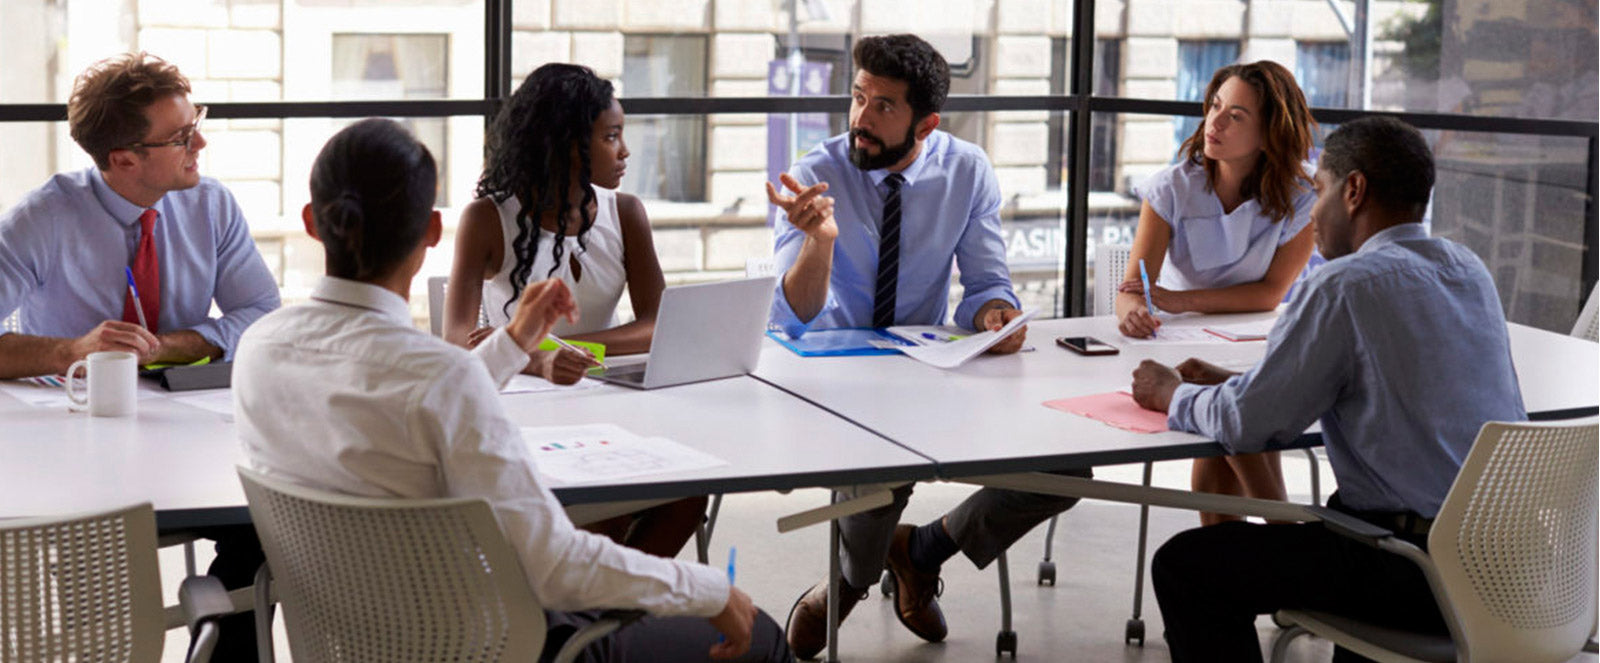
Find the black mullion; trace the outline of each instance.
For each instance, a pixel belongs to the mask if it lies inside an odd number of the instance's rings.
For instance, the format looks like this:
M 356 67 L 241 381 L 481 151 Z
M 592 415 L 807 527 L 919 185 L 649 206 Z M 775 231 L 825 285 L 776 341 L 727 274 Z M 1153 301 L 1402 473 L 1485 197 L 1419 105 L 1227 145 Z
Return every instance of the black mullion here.
M 1094 0 L 1074 0 L 1074 25 L 1071 39 L 1072 51 L 1070 87 L 1073 102 L 1069 111 L 1070 135 L 1068 147 L 1070 158 L 1068 197 L 1068 227 L 1064 243 L 1063 312 L 1066 317 L 1078 317 L 1086 314 L 1086 299 L 1083 286 L 1086 282 L 1086 252 L 1088 228 L 1088 197 L 1091 142 L 1091 101 L 1093 94 L 1094 46 L 1095 39 Z
M 1600 162 L 1597 162 L 1597 152 L 1600 152 L 1600 138 L 1591 136 L 1588 141 L 1587 194 L 1585 202 L 1584 256 L 1582 266 L 1581 286 L 1578 299 L 1580 310 L 1590 293 L 1595 287 L 1597 282 L 1597 271 L 1600 267 L 1597 263 L 1597 244 L 1600 244 L 1600 229 L 1597 225 L 1597 196 L 1600 196 L 1600 180 Z
M 484 111 L 486 129 L 503 101 L 510 95 L 509 82 L 511 61 L 512 37 L 511 0 L 485 0 L 485 67 L 484 96 L 485 100 Z

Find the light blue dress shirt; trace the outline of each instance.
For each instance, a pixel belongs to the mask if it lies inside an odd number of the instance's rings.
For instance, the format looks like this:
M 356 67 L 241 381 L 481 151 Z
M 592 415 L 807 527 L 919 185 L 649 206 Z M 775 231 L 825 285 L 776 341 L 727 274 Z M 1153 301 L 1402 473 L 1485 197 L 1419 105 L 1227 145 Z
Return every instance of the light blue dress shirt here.
M 139 237 L 141 208 L 113 191 L 96 168 L 57 174 L 0 216 L 0 319 L 20 308 L 23 334 L 69 338 L 81 336 L 105 320 L 121 320 L 128 289 L 124 268 L 131 265 Z M 279 289 L 252 240 L 240 209 L 228 189 L 212 178 L 202 178 L 195 188 L 168 192 L 153 207 L 158 213 L 154 232 L 161 284 L 159 331 L 193 330 L 229 355 L 248 324 L 280 305 Z M 223 316 L 211 318 L 213 300 Z
M 1493 279 L 1477 256 L 1457 242 L 1428 236 L 1420 224 L 1406 223 L 1373 235 L 1352 255 L 1323 264 L 1309 279 L 1271 330 L 1265 359 L 1248 371 L 1215 386 L 1184 384 L 1177 389 L 1169 408 L 1169 426 L 1214 438 L 1232 453 L 1251 453 L 1293 440 L 1320 417 L 1324 442 L 1345 504 L 1356 510 L 1406 512 L 1435 517 L 1482 425 L 1488 421 L 1519 421 L 1527 419 L 1511 357 L 1506 324 Z
M 1292 239 L 1308 225 L 1315 194 L 1307 183 L 1292 200 L 1294 212 L 1291 217 L 1275 222 L 1264 214 L 1257 199 L 1249 199 L 1227 214 L 1215 193 L 1208 188 L 1204 166 L 1184 159 L 1154 174 L 1137 188 L 1140 197 L 1171 227 L 1171 239 L 1157 284 L 1169 290 L 1186 290 L 1219 288 L 1260 281 L 1265 276 L 1278 248 Z
M 938 325 L 947 323 L 949 287 L 952 265 L 958 266 L 964 295 L 955 312 L 954 323 L 971 330 L 973 316 L 984 303 L 997 299 L 1021 306 L 1012 289 L 999 215 L 1002 201 L 996 175 L 979 147 L 936 129 L 924 142 L 921 153 L 902 174 L 900 251 L 896 297 L 896 324 Z M 821 312 L 808 323 L 801 321 L 791 309 L 780 278 L 769 321 L 795 338 L 812 329 L 872 326 L 882 211 L 888 189 L 883 183 L 889 170 L 862 171 L 847 160 L 848 133 L 826 140 L 804 156 L 788 172 L 804 186 L 827 181 L 838 227 L 827 299 Z M 780 275 L 793 266 L 806 236 L 779 210 L 775 226 L 775 264 Z

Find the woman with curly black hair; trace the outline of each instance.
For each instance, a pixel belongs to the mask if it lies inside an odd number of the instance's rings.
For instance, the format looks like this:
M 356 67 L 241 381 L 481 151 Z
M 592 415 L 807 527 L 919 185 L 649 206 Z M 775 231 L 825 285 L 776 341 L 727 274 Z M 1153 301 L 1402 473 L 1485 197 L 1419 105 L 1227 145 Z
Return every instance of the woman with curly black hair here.
M 551 63 L 532 72 L 496 116 L 489 133 L 485 169 L 477 184 L 477 199 L 465 207 L 458 229 L 455 255 L 446 298 L 444 330 L 447 341 L 466 346 L 486 332 L 477 329 L 480 305 L 491 328 L 503 325 L 526 283 L 547 278 L 561 278 L 573 290 L 580 306 L 578 323 L 558 325 L 552 333 L 564 338 L 602 343 L 612 355 L 647 352 L 650 344 L 664 279 L 654 249 L 649 221 L 639 198 L 615 191 L 625 171 L 628 152 L 623 139 L 624 116 L 610 83 L 580 65 Z M 594 363 L 591 358 L 567 349 L 537 353 L 524 371 L 559 384 L 575 384 Z M 629 292 L 636 320 L 619 326 L 615 310 L 625 286 Z
M 580 65 L 552 63 L 540 67 L 530 74 L 497 115 L 489 131 L 485 169 L 477 185 L 477 199 L 466 206 L 457 231 L 454 261 L 446 295 L 444 330 L 446 340 L 470 348 L 505 322 L 528 283 L 550 278 L 560 278 L 575 295 L 579 314 L 576 322 L 558 322 L 551 333 L 567 339 L 603 343 L 610 355 L 648 352 L 664 282 L 644 207 L 637 197 L 615 191 L 625 171 L 628 152 L 623 139 L 624 115 L 610 83 Z M 707 499 L 697 496 L 584 527 L 623 544 L 664 557 L 674 557 L 701 523 Z M 566 349 L 535 351 L 523 371 L 562 385 L 576 383 L 595 362 L 591 356 Z M 614 310 L 626 286 L 637 319 L 619 326 Z M 478 328 L 480 306 L 489 326 Z

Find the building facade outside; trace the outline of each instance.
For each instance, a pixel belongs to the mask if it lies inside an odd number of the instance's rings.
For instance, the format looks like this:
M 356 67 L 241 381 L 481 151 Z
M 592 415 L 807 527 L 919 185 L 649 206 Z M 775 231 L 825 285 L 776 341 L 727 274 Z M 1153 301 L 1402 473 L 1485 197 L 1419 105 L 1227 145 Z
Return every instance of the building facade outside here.
M 1113 0 L 1096 2 L 1094 95 L 1196 102 L 1215 68 L 1236 61 L 1274 59 L 1292 70 L 1316 107 L 1375 109 L 1582 120 L 1596 120 L 1595 3 L 1591 0 L 1372 2 L 1373 54 L 1364 76 L 1359 48 L 1352 52 L 1357 3 L 1325 0 Z M 811 0 L 791 16 L 791 0 L 519 0 L 513 5 L 512 86 L 545 61 L 578 61 L 615 82 L 622 97 L 756 97 L 787 93 L 789 71 L 801 71 L 802 94 L 848 95 L 850 46 L 859 35 L 914 31 L 935 43 L 951 62 L 956 95 L 1065 95 L 1074 11 L 1071 0 Z M 64 103 L 76 73 L 100 58 L 126 50 L 146 50 L 178 64 L 193 79 L 197 102 L 476 99 L 484 97 L 484 8 L 470 0 L 9 0 L 0 5 L 0 103 Z M 843 105 L 838 112 L 797 117 L 744 114 L 629 116 L 626 135 L 632 156 L 623 189 L 644 198 L 669 283 L 725 278 L 772 253 L 763 183 L 818 136 L 844 130 Z M 1580 302 L 1588 148 L 1584 139 L 1430 132 L 1441 165 L 1431 227 L 1476 249 L 1496 275 L 1511 319 L 1564 332 Z M 943 127 L 986 148 L 1007 199 L 1002 213 L 1013 271 L 1025 303 L 1061 315 L 1067 198 L 1066 113 L 1048 111 L 947 112 Z M 303 298 L 321 270 L 321 251 L 299 228 L 310 164 L 325 139 L 350 120 L 310 119 L 210 120 L 202 171 L 226 182 L 239 198 L 288 302 Z M 1199 118 L 1098 113 L 1092 118 L 1088 256 L 1096 243 L 1131 242 L 1138 181 L 1168 164 Z M 404 119 L 441 159 L 440 204 L 449 229 L 471 195 L 482 157 L 483 117 Z M 0 151 L 40 156 L 0 173 L 0 205 L 9 205 L 53 172 L 90 164 L 59 123 L 0 123 Z M 424 275 L 447 275 L 451 252 L 448 237 L 424 268 Z

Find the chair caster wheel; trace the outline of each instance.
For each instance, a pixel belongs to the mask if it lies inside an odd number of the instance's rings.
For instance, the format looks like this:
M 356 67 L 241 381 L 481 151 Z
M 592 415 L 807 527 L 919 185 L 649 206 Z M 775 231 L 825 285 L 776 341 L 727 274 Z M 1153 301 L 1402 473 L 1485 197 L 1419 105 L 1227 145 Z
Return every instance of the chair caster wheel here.
M 1040 561 L 1038 568 L 1038 572 L 1037 585 L 1042 586 L 1047 584 L 1054 587 L 1056 583 L 1056 571 L 1055 564 L 1050 561 Z
M 1130 619 L 1126 622 L 1124 640 L 1125 644 L 1129 644 L 1137 641 L 1138 645 L 1142 647 L 1145 642 L 1145 633 L 1144 624 L 1141 619 Z
M 1015 631 L 1002 631 L 998 633 L 996 643 L 996 655 L 997 657 L 1009 654 L 1014 659 L 1016 658 L 1017 648 L 1017 635 Z
M 879 587 L 883 598 L 889 598 L 893 596 L 895 588 L 895 582 L 892 574 L 886 571 L 881 579 Z

